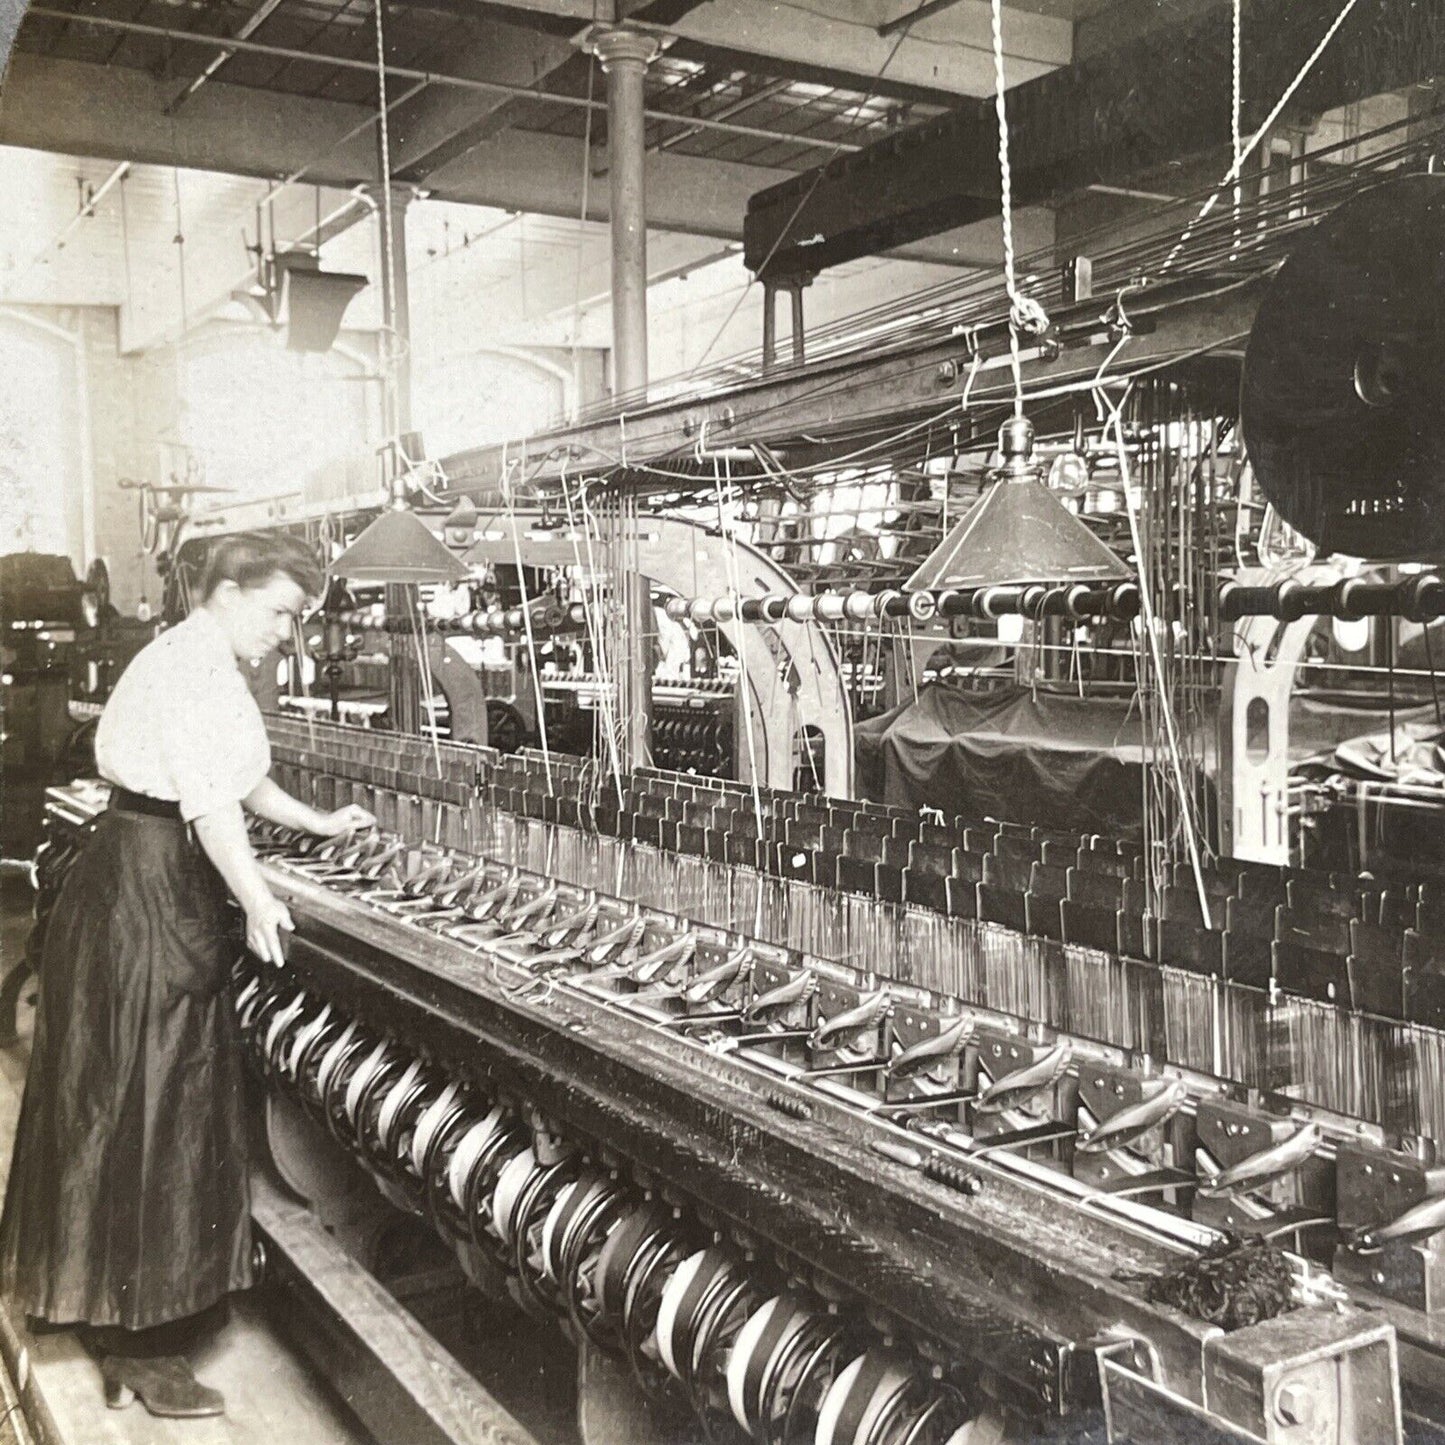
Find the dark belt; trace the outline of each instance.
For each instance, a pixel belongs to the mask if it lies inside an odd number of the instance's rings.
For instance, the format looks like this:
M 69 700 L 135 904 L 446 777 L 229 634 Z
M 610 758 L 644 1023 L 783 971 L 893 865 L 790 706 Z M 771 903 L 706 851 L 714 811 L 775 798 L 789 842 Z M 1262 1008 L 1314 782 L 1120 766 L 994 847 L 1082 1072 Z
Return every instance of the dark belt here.
M 109 806 L 112 810 L 166 819 L 178 822 L 182 821 L 179 803 L 171 800 L 164 800 L 132 791 L 112 784 Z

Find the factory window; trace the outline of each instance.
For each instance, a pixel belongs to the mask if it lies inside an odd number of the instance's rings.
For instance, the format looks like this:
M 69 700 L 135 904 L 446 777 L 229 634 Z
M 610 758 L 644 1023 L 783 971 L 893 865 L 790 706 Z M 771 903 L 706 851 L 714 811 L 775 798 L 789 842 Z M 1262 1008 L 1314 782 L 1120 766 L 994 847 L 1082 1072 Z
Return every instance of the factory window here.
M 323 355 L 301 354 L 286 350 L 283 336 L 268 329 L 221 326 L 201 335 L 187 347 L 183 366 L 184 388 L 178 435 L 202 464 L 206 484 L 229 488 L 241 496 L 266 496 L 298 492 L 309 475 L 374 446 L 380 435 L 378 387 L 366 358 L 339 345 Z
M 0 315 L 0 356 L 6 383 L 0 390 L 0 554 L 26 550 L 60 554 L 82 549 L 78 515 L 81 504 L 80 401 L 76 372 L 77 356 L 73 343 L 46 325 L 16 316 Z
M 438 458 L 487 442 L 527 435 L 553 422 L 563 413 L 568 385 L 561 370 L 508 351 L 480 350 L 429 359 L 417 358 L 413 373 L 413 415 L 431 457 Z

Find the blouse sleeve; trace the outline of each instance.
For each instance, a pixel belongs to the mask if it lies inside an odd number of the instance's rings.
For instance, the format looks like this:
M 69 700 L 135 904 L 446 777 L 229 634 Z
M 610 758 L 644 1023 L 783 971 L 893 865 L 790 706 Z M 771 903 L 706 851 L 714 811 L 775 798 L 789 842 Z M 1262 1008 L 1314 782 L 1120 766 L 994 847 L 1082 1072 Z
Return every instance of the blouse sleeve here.
M 163 711 L 162 752 L 183 819 L 188 822 L 244 799 L 269 772 L 271 752 L 259 708 L 238 676 L 233 687 L 230 679 L 212 678 L 212 685 L 190 690 Z

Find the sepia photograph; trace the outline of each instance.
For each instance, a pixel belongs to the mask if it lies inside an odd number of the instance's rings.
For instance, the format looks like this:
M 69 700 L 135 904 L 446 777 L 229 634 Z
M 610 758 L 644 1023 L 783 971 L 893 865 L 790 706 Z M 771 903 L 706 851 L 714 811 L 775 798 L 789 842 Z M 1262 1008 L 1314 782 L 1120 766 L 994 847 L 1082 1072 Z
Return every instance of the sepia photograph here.
M 1445 0 L 0 0 L 0 1445 L 1445 1445 Z

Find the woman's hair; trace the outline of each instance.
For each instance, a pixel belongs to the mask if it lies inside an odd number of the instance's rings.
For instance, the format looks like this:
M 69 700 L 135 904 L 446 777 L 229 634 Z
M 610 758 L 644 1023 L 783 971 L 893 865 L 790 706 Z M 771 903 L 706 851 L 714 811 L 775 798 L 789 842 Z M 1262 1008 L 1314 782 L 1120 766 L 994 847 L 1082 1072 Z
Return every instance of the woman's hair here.
M 324 588 L 324 573 L 313 550 L 298 538 L 282 532 L 251 532 L 228 536 L 213 544 L 208 555 L 202 581 L 201 598 L 208 599 L 223 581 L 233 581 L 243 589 L 263 586 L 279 573 L 293 580 L 309 599 L 319 596 Z

